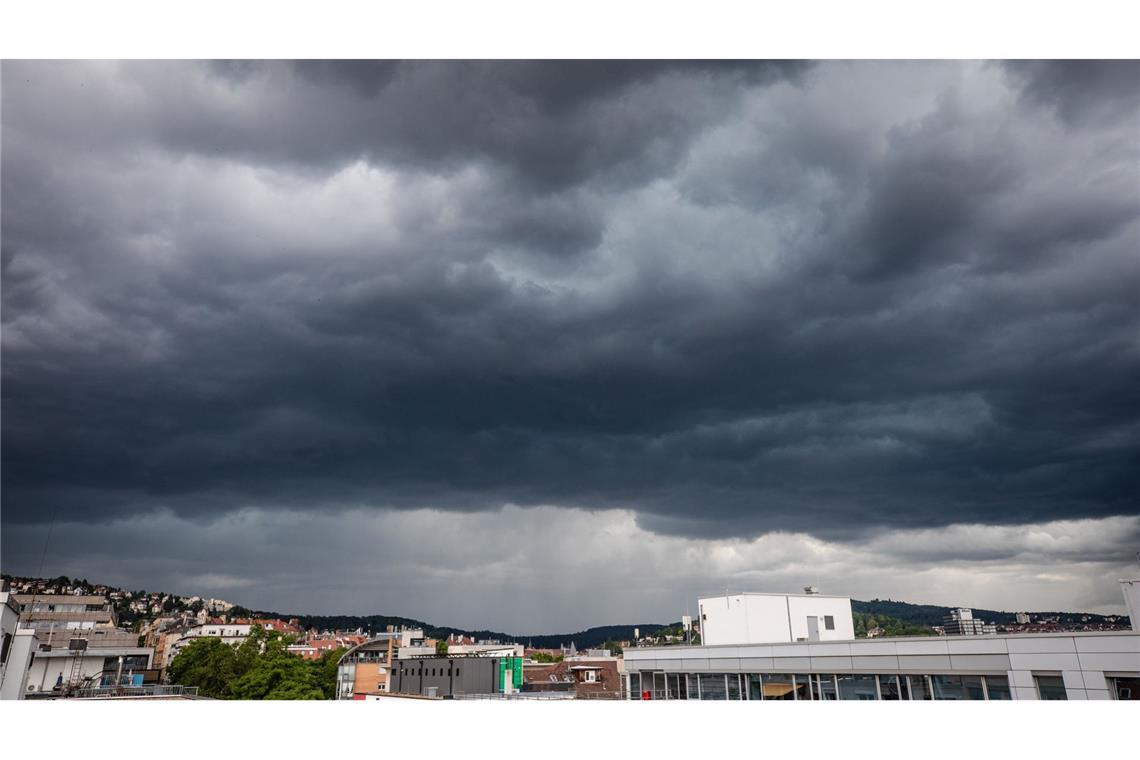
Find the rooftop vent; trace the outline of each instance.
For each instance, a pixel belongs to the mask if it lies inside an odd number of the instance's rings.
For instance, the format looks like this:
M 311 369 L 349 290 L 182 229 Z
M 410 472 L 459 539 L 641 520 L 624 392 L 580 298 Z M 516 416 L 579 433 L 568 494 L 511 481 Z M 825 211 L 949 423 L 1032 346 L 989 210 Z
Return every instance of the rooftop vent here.
M 805 586 L 803 589 L 804 593 L 808 595 L 818 595 L 820 592 L 817 586 Z

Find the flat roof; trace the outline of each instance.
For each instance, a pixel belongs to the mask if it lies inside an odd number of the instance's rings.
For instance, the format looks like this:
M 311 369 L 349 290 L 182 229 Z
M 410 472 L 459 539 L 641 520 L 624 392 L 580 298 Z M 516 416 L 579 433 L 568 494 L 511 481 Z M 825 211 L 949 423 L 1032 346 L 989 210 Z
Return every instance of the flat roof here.
M 1083 631 L 1016 633 L 965 635 L 923 635 L 890 637 L 884 636 L 837 640 L 723 644 L 718 645 L 660 646 L 645 646 L 631 647 L 623 651 L 628 660 L 629 655 L 644 652 L 697 652 L 715 650 L 740 649 L 750 647 L 788 647 L 879 644 L 901 642 L 984 642 L 1049 638 L 1078 637 L 1083 638 L 1106 637 L 1140 637 L 1140 631 L 1130 630 L 1119 631 Z
M 732 593 L 698 597 L 698 601 L 703 601 L 709 599 L 713 599 L 726 598 L 736 596 L 763 596 L 786 597 L 821 598 L 844 599 L 849 599 L 852 597 L 845 595 L 836 595 L 816 593 L 812 594 L 787 592 L 734 592 Z

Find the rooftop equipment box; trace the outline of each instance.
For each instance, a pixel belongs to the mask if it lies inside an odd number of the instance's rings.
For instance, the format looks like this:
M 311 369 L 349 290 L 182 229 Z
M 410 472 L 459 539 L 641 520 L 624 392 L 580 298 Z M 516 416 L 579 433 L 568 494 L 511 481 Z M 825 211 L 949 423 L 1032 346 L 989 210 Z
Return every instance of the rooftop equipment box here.
M 703 645 L 731 645 L 781 643 L 800 641 L 842 641 L 855 639 L 850 597 L 817 594 L 740 593 L 698 599 L 701 639 Z

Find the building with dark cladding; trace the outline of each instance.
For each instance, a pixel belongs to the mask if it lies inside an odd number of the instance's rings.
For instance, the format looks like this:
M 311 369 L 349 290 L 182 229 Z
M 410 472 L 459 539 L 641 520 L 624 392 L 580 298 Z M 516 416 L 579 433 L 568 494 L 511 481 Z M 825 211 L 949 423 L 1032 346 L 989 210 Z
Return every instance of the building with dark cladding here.
M 518 690 L 521 685 L 522 671 L 521 657 L 442 656 L 438 657 L 419 657 L 399 660 L 394 671 L 394 693 L 452 698 L 469 695 L 500 694 Z

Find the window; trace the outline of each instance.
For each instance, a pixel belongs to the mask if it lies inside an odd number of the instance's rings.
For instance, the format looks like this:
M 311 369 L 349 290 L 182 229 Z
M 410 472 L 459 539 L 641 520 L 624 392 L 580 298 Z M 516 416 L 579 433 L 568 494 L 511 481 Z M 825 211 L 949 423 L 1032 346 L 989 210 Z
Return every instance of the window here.
M 1060 676 L 1037 676 L 1036 680 L 1039 698 L 1042 700 L 1067 700 L 1067 695 L 1063 681 Z
M 838 675 L 839 699 L 844 700 L 855 700 L 864 701 L 877 699 L 875 675 Z
M 837 693 L 836 689 L 835 676 L 830 674 L 815 676 L 817 689 L 816 691 L 818 699 L 829 701 L 837 700 Z
M 729 700 L 738 700 L 742 699 L 739 674 L 733 673 L 726 674 L 727 695 Z
M 786 700 L 796 700 L 796 687 L 791 674 L 762 674 L 763 690 L 763 699 Z
M 698 674 L 701 700 L 722 701 L 727 699 L 727 694 L 725 674 L 721 673 Z
M 1134 678 L 1110 678 L 1111 686 L 1111 690 L 1116 699 L 1121 700 L 1140 700 L 1140 679 Z
M 920 675 L 913 675 L 905 677 L 909 682 L 910 699 L 915 700 L 932 700 L 933 698 L 926 676 Z
M 933 675 L 930 677 L 935 700 L 964 700 L 969 698 L 965 692 L 962 678 L 958 676 L 942 675 Z
M 829 616 L 824 616 L 824 626 L 826 630 L 835 630 L 834 616 L 827 615 Z
M 1011 696 L 1009 687 L 1008 678 L 1004 676 L 984 676 L 985 684 L 988 697 L 989 700 L 1010 700 Z
M 761 676 L 758 674 L 748 674 L 748 700 L 762 700 L 762 693 Z
M 894 675 L 882 675 L 878 677 L 881 699 L 884 700 L 896 701 L 901 699 L 901 695 L 899 683 L 899 677 Z

